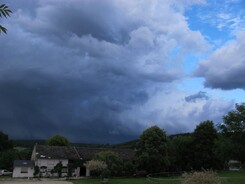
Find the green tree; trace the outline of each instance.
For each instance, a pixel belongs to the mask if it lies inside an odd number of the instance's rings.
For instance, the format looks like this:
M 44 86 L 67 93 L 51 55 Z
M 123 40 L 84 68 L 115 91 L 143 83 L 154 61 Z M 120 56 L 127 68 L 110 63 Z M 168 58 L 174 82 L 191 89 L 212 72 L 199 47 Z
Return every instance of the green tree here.
M 1 155 L 1 154 L 4 150 L 13 149 L 13 142 L 9 140 L 8 135 L 0 131 L 0 157 Z
M 126 176 L 133 176 L 134 173 L 135 175 L 136 170 L 135 163 L 134 165 L 133 161 L 125 161 L 123 164 L 123 175 Z
M 26 149 L 22 149 L 18 151 L 18 156 L 20 160 L 30 160 L 31 158 L 32 153 L 32 149 L 30 148 L 24 148 Z
M 217 138 L 217 132 L 212 121 L 204 121 L 198 125 L 194 131 L 193 136 L 193 144 L 192 142 L 193 148 L 193 160 L 192 158 L 194 170 L 195 169 L 199 170 L 202 169 L 215 169 L 217 165 L 217 159 L 214 154 L 215 142 Z
M 121 174 L 123 167 L 123 162 L 119 156 L 115 153 L 111 151 L 102 151 L 104 152 L 100 152 L 96 154 L 95 159 L 97 160 L 104 161 L 106 164 L 108 169 L 111 173 L 112 175 L 116 176 Z
M 190 134 L 185 134 L 187 135 L 179 135 L 175 136 L 171 139 L 168 142 L 168 152 L 170 165 L 170 169 L 176 171 L 188 171 L 191 169 L 190 160 L 192 160 L 192 138 Z
M 48 145 L 53 146 L 69 146 L 69 143 L 68 139 L 64 137 L 59 135 L 54 135 L 56 136 L 51 137 L 47 142 Z
M 147 171 L 149 173 L 159 172 L 165 169 L 168 163 L 167 154 L 167 138 L 165 132 L 157 126 L 152 126 L 144 131 L 141 135 L 138 144 L 138 146 L 136 154 L 136 160 L 138 167 L 138 169 Z
M 9 7 L 4 4 L 0 4 L 0 18 L 5 17 L 6 18 L 10 16 L 10 12 L 11 14 L 12 12 L 9 8 Z M 0 25 L 0 33 L 2 33 L 2 32 L 6 34 L 7 32 L 7 30 L 4 26 Z
M 10 171 L 13 167 L 13 161 L 19 159 L 18 155 L 18 151 L 13 149 L 8 149 L 10 150 L 7 150 L 3 152 L 2 153 L 0 159 L 0 166 L 3 168 L 10 169 Z
M 216 156 L 217 159 L 218 157 L 220 169 L 223 169 L 228 167 L 228 161 L 234 158 L 233 157 L 234 151 L 232 150 L 237 150 L 236 145 L 232 143 L 232 140 L 220 134 L 219 134 L 218 138 L 215 142 L 215 147 L 214 152 Z
M 219 129 L 221 130 L 222 135 L 230 139 L 231 139 L 233 145 L 236 148 L 231 151 L 232 154 L 231 159 L 236 159 L 242 161 L 244 164 L 245 160 L 245 156 L 244 158 L 245 150 L 245 104 L 243 103 L 241 104 L 236 104 L 235 110 L 228 112 L 228 114 L 223 117 L 223 123 L 219 125 Z

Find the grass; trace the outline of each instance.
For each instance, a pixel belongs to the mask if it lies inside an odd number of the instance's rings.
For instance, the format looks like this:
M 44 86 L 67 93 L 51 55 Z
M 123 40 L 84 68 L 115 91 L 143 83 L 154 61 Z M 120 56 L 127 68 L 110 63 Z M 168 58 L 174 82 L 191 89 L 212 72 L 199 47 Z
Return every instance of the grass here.
M 109 180 L 109 184 L 152 184 L 150 183 L 158 184 L 156 183 L 163 184 L 180 184 L 180 180 L 176 180 L 170 179 L 162 180 L 159 182 L 154 181 L 154 182 L 149 181 L 145 178 L 114 178 Z M 99 179 L 83 179 L 81 180 L 77 180 L 71 181 L 75 184 L 101 184 L 101 180 Z
M 162 178 L 158 180 L 154 179 L 149 181 L 147 178 L 113 178 L 109 180 L 109 184 L 181 184 L 181 178 L 175 177 L 173 178 Z M 222 171 L 217 174 L 225 180 L 225 184 L 245 184 L 245 170 L 241 171 Z M 83 179 L 79 180 L 72 180 L 73 184 L 99 184 L 101 183 L 101 179 Z
M 225 180 L 227 184 L 245 184 L 245 170 L 241 171 L 224 171 L 219 173 L 219 176 L 223 178 L 225 179 L 223 180 Z

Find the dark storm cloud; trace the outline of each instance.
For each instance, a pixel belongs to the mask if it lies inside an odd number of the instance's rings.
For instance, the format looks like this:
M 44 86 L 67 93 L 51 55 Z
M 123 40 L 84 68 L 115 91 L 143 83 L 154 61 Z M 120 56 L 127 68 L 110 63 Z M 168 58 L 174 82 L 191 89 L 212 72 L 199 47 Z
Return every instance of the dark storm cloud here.
M 7 36 L 0 36 L 0 41 L 5 44 L 0 50 L 0 101 L 0 129 L 5 130 L 12 138 L 47 138 L 57 133 L 68 137 L 71 141 L 88 142 L 119 142 L 136 138 L 146 126 L 141 120 L 139 109 L 146 104 L 153 95 L 166 83 L 171 83 L 182 76 L 182 64 L 178 61 L 174 62 L 168 55 L 176 45 L 186 51 L 189 47 L 191 51 L 200 50 L 206 47 L 206 43 L 200 33 L 189 30 L 183 16 L 179 15 L 175 16 L 175 12 L 164 4 L 158 3 L 162 8 L 149 1 L 131 7 L 130 2 L 103 0 L 74 0 L 70 1 L 62 0 L 33 0 L 17 1 L 7 1 L 14 12 L 10 19 L 4 21 L 9 30 Z M 149 110 L 145 109 L 141 114 L 147 114 Z
M 235 69 L 231 68 L 227 68 L 228 71 L 227 71 L 221 75 L 217 76 L 219 75 L 213 74 L 215 75 L 206 76 L 204 85 L 207 87 L 212 88 L 217 88 L 225 90 L 230 90 L 239 88 L 244 89 L 245 89 L 245 67 L 241 65 L 237 68 Z M 243 64 L 245 61 L 242 61 Z
M 194 103 L 199 100 L 207 100 L 210 98 L 208 97 L 206 92 L 199 91 L 198 93 L 191 95 L 190 95 L 186 97 L 185 96 L 185 101 L 188 102 L 194 102 Z
M 245 59 L 244 61 L 245 56 L 244 52 L 245 46 L 245 33 L 243 32 L 238 34 L 236 38 L 215 51 L 209 58 L 208 60 L 200 63 L 198 68 L 195 72 L 195 75 L 199 77 L 204 77 L 205 80 L 204 83 L 205 86 L 211 88 L 217 88 L 225 90 L 238 89 L 236 88 L 245 89 Z
M 67 136 L 73 141 L 96 142 L 118 142 L 136 138 L 137 130 L 132 131 L 132 127 L 139 127 L 139 122 L 126 122 L 120 117 L 120 113 L 130 109 L 132 105 L 139 105 L 145 103 L 148 99 L 147 86 L 151 78 L 151 74 L 141 73 L 141 70 L 135 70 L 138 65 L 129 63 L 135 58 L 129 50 L 114 43 L 118 42 L 122 43 L 126 39 L 124 31 L 119 20 L 123 20 L 115 11 L 120 9 L 108 2 L 92 1 L 80 2 L 76 4 L 70 3 L 69 6 L 60 4 L 53 6 L 52 1 L 44 3 L 40 2 L 27 5 L 36 8 L 35 16 L 28 19 L 29 15 L 24 14 L 17 6 L 22 4 L 15 4 L 17 24 L 12 25 L 7 37 L 0 38 L 7 44 L 1 51 L 1 63 L 0 86 L 1 111 L 0 115 L 1 123 L 1 129 L 5 130 L 14 138 L 46 138 L 58 133 Z M 165 80 L 171 80 L 172 76 L 165 75 Z
M 22 27 L 28 31 L 33 32 L 40 35 L 46 38 L 52 39 L 56 41 L 68 41 L 66 40 L 72 33 L 80 37 L 84 35 L 90 35 L 94 38 L 100 40 L 104 40 L 109 42 L 122 43 L 129 41 L 129 32 L 136 28 L 140 24 L 128 19 L 128 18 L 125 14 L 125 10 L 123 11 L 121 7 L 112 1 L 107 0 L 101 1 L 95 0 L 71 1 L 68 3 L 64 1 L 49 1 L 39 1 L 36 11 L 35 15 L 31 19 L 21 19 L 19 22 L 25 26 Z
M 110 94 L 99 87 L 89 86 L 83 80 L 57 79 L 51 76 L 41 74 L 34 72 L 32 73 L 26 73 L 21 79 L 8 81 L 2 81 L 0 84 L 0 97 L 1 103 L 0 108 L 1 110 L 0 115 L 1 127 L 10 131 L 10 134 L 18 138 L 45 138 L 50 136 L 55 133 L 59 133 L 68 136 L 74 141 L 113 142 L 113 138 L 116 142 L 127 138 L 135 138 L 133 133 L 128 130 L 116 116 L 124 110 L 130 108 L 131 104 L 142 103 L 148 96 L 142 92 L 133 92 L 129 94 L 122 94 L 118 95 Z M 126 107 L 124 104 L 128 104 Z

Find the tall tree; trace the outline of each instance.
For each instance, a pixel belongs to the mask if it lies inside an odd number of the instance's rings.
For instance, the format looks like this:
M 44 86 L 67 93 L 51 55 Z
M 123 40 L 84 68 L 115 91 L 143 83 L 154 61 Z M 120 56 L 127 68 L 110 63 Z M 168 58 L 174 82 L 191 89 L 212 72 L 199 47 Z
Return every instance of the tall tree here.
M 0 18 L 5 17 L 6 18 L 10 16 L 10 12 L 11 14 L 12 12 L 7 5 L 3 4 L 0 4 Z M 0 25 L 0 33 L 2 33 L 2 32 L 6 34 L 7 32 L 7 28 L 3 27 L 5 26 Z
M 233 146 L 234 144 L 235 149 L 232 150 L 232 158 L 230 159 L 236 159 L 242 161 L 244 164 L 245 160 L 245 156 L 244 158 L 245 150 L 245 103 L 241 103 L 243 104 L 236 104 L 235 109 L 227 113 L 228 114 L 223 117 L 223 122 L 219 127 L 223 136 L 227 137 L 227 138 L 231 139 Z
M 51 137 L 47 142 L 48 145 L 53 146 L 69 146 L 69 142 L 68 139 L 63 136 L 59 135 L 54 135 L 56 136 Z
M 136 160 L 138 165 L 138 169 L 145 170 L 149 173 L 159 172 L 165 169 L 168 162 L 167 155 L 167 138 L 165 132 L 157 126 L 153 126 L 147 129 L 141 134 L 136 155 Z
M 0 156 L 1 154 L 4 150 L 12 149 L 13 148 L 13 144 L 12 141 L 9 140 L 8 135 L 0 131 Z
M 217 160 L 214 153 L 215 143 L 215 142 L 217 138 L 217 131 L 214 127 L 214 125 L 212 121 L 205 121 L 197 125 L 197 126 L 193 133 L 193 158 L 192 160 L 194 169 L 200 170 L 201 169 L 215 169 L 217 165 Z
M 14 149 L 8 149 L 10 150 L 6 150 L 2 152 L 0 159 L 0 167 L 3 168 L 12 170 L 13 168 L 13 161 L 20 158 L 18 156 L 18 151 Z
M 168 144 L 168 152 L 170 165 L 170 169 L 174 171 L 187 171 L 191 169 L 190 161 L 192 158 L 192 138 L 190 134 L 185 134 L 187 135 L 180 135 L 174 136 L 174 137 L 169 139 Z

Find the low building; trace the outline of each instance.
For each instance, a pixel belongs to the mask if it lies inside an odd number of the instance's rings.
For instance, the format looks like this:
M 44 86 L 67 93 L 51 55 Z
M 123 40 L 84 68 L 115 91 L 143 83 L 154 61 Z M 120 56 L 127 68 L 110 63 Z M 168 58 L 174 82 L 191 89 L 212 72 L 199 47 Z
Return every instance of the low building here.
M 13 173 L 13 178 L 28 178 L 33 177 L 35 164 L 34 161 L 28 160 L 15 160 L 13 166 L 14 166 Z
M 105 151 L 111 151 L 117 153 L 119 157 L 123 160 L 133 160 L 135 153 L 135 151 L 130 149 L 96 148 L 83 147 L 61 146 L 56 146 L 40 145 L 36 144 L 33 150 L 31 160 L 35 162 L 35 166 L 39 166 L 40 174 L 39 176 L 44 177 L 48 177 L 57 176 L 57 174 L 54 170 L 55 166 L 59 163 L 61 163 L 63 168 L 62 167 L 62 172 L 61 176 L 68 176 L 69 168 L 69 164 L 75 166 L 71 171 L 71 176 L 75 177 L 84 176 L 90 176 L 90 171 L 86 167 L 80 164 L 93 159 L 97 153 Z
M 35 165 L 39 167 L 40 172 L 39 176 L 44 177 L 48 177 L 57 176 L 57 171 L 56 173 L 54 169 L 57 164 L 60 163 L 62 164 L 62 172 L 61 176 L 63 177 L 68 176 L 68 166 L 69 162 L 70 164 L 81 159 L 75 147 L 55 146 L 39 145 L 35 145 L 33 150 L 31 160 L 35 161 Z M 76 167 L 78 168 L 74 168 L 72 172 L 71 170 L 71 175 L 76 177 L 80 176 L 80 167 Z

